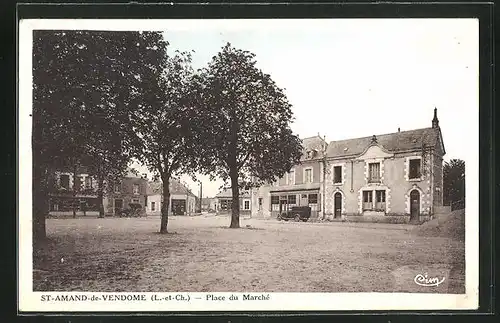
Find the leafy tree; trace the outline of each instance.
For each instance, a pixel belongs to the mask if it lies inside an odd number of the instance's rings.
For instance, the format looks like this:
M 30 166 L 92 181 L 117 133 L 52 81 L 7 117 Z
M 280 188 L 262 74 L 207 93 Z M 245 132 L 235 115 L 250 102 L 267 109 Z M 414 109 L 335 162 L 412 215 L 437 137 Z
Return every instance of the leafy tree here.
M 33 192 L 34 242 L 45 238 L 45 217 L 48 212 L 48 193 L 51 186 L 51 175 L 54 169 L 64 165 L 79 163 L 86 157 L 94 163 L 93 168 L 97 175 L 114 173 L 114 169 L 121 169 L 127 159 L 127 148 L 132 144 L 130 111 L 148 94 L 148 90 L 141 78 L 151 72 L 151 66 L 157 66 L 162 57 L 152 44 L 162 37 L 161 33 L 151 32 L 53 31 L 49 30 L 34 31 L 33 48 L 33 133 L 32 137 L 33 157 Z
M 444 205 L 450 205 L 454 208 L 455 207 L 465 207 L 465 161 L 458 159 L 452 159 L 448 162 L 445 162 L 443 169 L 443 199 Z
M 239 189 L 246 189 L 275 181 L 277 177 L 281 177 L 299 162 L 302 152 L 301 140 L 293 134 L 289 124 L 293 118 L 291 107 L 283 90 L 278 87 L 268 74 L 264 73 L 256 67 L 255 55 L 250 52 L 234 48 L 228 43 L 212 60 L 207 67 L 201 70 L 194 82 L 194 105 L 196 109 L 191 109 L 193 122 L 204 126 L 199 129 L 200 136 L 198 152 L 200 171 L 214 177 L 217 176 L 231 183 L 232 197 L 232 214 L 230 228 L 239 228 Z
M 160 233 L 167 233 L 168 213 L 170 202 L 170 181 L 181 174 L 193 174 L 197 153 L 194 143 L 198 138 L 196 128 L 197 124 L 191 122 L 189 111 L 191 107 L 189 103 L 191 88 L 190 84 L 194 73 L 191 64 L 191 54 L 187 52 L 177 52 L 171 56 L 166 54 L 167 43 L 159 40 L 156 46 L 164 55 L 164 59 L 149 79 L 144 79 L 145 85 L 150 87 L 150 94 L 139 106 L 134 115 L 134 131 L 137 137 L 134 146 L 134 157 L 144 164 L 154 175 L 162 180 L 162 195 Z

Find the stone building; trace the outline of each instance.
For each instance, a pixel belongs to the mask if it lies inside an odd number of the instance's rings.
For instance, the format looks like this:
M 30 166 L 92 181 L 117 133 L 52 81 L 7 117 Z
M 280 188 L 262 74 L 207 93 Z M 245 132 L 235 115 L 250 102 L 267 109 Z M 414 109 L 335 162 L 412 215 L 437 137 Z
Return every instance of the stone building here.
M 147 198 L 147 180 L 141 176 L 137 175 L 132 172 L 127 172 L 129 173 L 118 181 L 109 182 L 103 201 L 104 208 L 106 216 L 113 216 L 119 214 L 121 210 L 128 209 L 130 204 L 139 204 L 146 208 Z
M 169 215 L 192 215 L 196 213 L 196 208 L 198 199 L 187 187 L 177 180 L 171 179 L 169 188 L 170 192 Z M 146 213 L 149 215 L 161 215 L 161 210 L 163 198 L 162 193 L 162 181 L 153 181 L 148 183 L 147 196 L 147 204 Z
M 252 191 L 253 216 L 262 217 L 272 217 L 294 205 L 310 205 L 313 211 L 312 216 L 332 219 L 353 216 L 378 217 L 391 216 L 403 216 L 405 221 L 426 220 L 434 214 L 436 209 L 443 205 L 442 185 L 443 181 L 443 158 L 445 150 L 436 108 L 431 127 L 406 131 L 398 131 L 394 133 L 331 142 L 326 146 L 320 137 L 307 138 L 303 140 L 304 156 L 300 165 L 296 165 L 288 174 L 274 185 L 265 186 Z M 325 153 L 321 150 L 322 146 L 326 147 Z
M 232 198 L 232 192 L 230 187 L 229 189 L 225 189 L 220 192 L 215 196 L 216 202 L 216 210 L 217 214 L 231 214 Z M 251 211 L 251 203 L 250 192 L 247 190 L 241 190 L 239 194 L 239 200 L 240 214 L 243 215 L 247 214 L 250 215 Z

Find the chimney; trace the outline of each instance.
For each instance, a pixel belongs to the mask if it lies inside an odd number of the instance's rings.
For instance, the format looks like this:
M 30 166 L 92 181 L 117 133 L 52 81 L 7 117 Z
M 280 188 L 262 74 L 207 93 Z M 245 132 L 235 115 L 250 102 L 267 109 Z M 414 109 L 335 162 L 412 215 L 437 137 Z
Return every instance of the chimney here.
M 400 132 L 400 128 L 398 126 L 398 134 Z
M 435 129 L 439 128 L 439 121 L 437 117 L 437 108 L 434 108 L 434 115 L 432 121 L 432 128 L 436 128 Z

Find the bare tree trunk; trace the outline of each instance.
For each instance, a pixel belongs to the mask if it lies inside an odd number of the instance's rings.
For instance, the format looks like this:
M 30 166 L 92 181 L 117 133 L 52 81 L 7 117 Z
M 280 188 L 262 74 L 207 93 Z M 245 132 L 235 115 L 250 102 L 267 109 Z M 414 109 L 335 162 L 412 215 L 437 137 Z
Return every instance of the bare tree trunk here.
M 170 197 L 169 182 L 170 178 L 165 176 L 162 180 L 163 190 L 163 195 L 162 193 L 163 198 L 161 208 L 161 220 L 160 233 L 168 233 L 167 229 L 168 223 L 168 213 L 170 202 Z
M 239 197 L 238 175 L 238 171 L 235 167 L 230 170 L 231 184 L 232 194 L 231 217 L 231 221 L 230 228 L 240 228 L 239 217 L 240 217 L 239 210 L 240 212 Z
M 33 179 L 32 177 L 33 185 L 33 245 L 37 245 L 46 239 L 46 216 L 49 212 L 48 197 L 46 183 L 48 182 L 46 177 L 46 170 L 37 163 L 37 159 L 35 155 L 33 162 Z
M 73 218 L 76 218 L 76 198 L 77 180 L 77 169 L 76 162 L 73 166 L 73 200 L 72 206 Z
M 98 181 L 98 192 L 99 214 L 99 218 L 104 218 L 104 207 L 103 203 L 104 187 L 104 176 L 100 175 L 99 174 Z

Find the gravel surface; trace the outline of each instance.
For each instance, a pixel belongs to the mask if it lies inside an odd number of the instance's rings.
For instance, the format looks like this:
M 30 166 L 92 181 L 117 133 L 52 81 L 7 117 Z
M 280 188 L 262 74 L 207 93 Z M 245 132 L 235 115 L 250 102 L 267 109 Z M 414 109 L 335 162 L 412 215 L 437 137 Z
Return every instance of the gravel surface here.
M 160 217 L 132 219 L 122 218 L 107 218 L 47 219 L 49 241 L 34 256 L 34 291 L 149 292 L 243 292 L 425 292 L 464 293 L 464 243 L 448 237 L 417 235 L 412 225 L 402 225 L 359 223 L 300 223 L 271 220 L 240 219 L 241 229 L 229 229 L 230 217 L 198 216 L 194 217 L 170 217 L 168 234 L 158 234 Z M 446 283 L 436 287 L 422 287 L 415 284 L 412 278 L 425 272 L 446 275 Z

